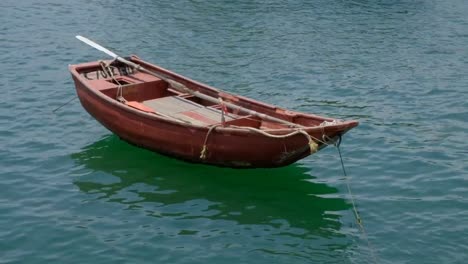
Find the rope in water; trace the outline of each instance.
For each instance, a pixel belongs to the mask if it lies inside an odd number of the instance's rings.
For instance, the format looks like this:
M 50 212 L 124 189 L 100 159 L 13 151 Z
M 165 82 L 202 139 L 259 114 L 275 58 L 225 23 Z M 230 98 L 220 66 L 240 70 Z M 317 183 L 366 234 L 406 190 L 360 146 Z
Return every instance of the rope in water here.
M 374 261 L 374 263 L 378 263 L 378 259 L 373 246 L 369 240 L 361 218 L 357 208 L 353 193 L 352 192 L 350 184 L 350 179 L 347 174 L 344 163 L 340 147 L 342 140 L 341 134 L 336 142 L 334 140 L 324 135 L 323 141 L 313 137 L 303 130 L 302 129 L 296 130 L 288 134 L 282 135 L 274 135 L 258 129 L 249 127 L 237 127 L 240 128 L 250 130 L 272 138 L 284 138 L 288 137 L 293 136 L 299 133 L 305 135 L 308 140 L 308 143 L 312 153 L 316 152 L 318 148 L 318 145 L 315 141 L 319 142 L 328 146 L 332 145 L 327 142 L 334 142 L 333 144 L 337 149 L 339 154 L 341 165 L 346 181 L 347 188 L 352 206 L 354 215 L 359 228 L 362 233 L 370 251 L 372 257 Z M 214 125 L 209 129 L 204 142 L 200 155 L 201 160 L 206 158 L 208 137 L 215 128 L 220 125 Z
M 53 110 L 52 113 L 54 113 L 58 110 L 65 106 L 73 101 L 79 97 L 74 97 L 70 99 L 70 100 L 58 107 Z
M 369 242 L 368 236 L 359 213 L 358 212 L 353 193 L 352 192 L 350 185 L 350 179 L 347 174 L 344 164 L 340 147 L 342 139 L 340 134 L 339 140 L 335 143 L 340 159 L 342 169 L 345 177 L 347 188 L 351 203 L 353 208 L 353 212 L 358 226 L 362 233 L 366 241 L 372 257 L 374 261 L 374 263 L 378 263 L 378 260 L 377 255 L 373 246 L 370 241 Z

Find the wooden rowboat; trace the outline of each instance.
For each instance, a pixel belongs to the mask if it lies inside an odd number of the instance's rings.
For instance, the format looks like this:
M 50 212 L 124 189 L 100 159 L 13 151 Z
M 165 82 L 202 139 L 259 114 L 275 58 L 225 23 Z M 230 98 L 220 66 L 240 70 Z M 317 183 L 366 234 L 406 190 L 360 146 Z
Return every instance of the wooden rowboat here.
M 333 142 L 359 123 L 355 120 L 344 121 L 288 110 L 244 97 L 228 93 L 179 75 L 161 67 L 149 63 L 135 56 L 124 59 L 120 58 L 112 61 L 98 61 L 69 66 L 76 88 L 77 94 L 83 107 L 101 124 L 124 140 L 141 147 L 170 156 L 193 162 L 232 167 L 278 167 L 288 165 L 313 153 Z

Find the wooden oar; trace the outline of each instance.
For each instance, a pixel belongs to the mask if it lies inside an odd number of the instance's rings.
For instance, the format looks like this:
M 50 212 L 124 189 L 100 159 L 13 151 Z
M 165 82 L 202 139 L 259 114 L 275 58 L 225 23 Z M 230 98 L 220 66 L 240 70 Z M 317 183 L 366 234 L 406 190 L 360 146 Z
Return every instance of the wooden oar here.
M 210 102 L 215 104 L 219 103 L 219 99 L 204 94 L 194 90 L 190 89 L 181 83 L 169 78 L 165 75 L 148 70 L 140 66 L 140 65 L 127 60 L 119 56 L 113 52 L 94 42 L 84 37 L 78 35 L 76 38 L 94 48 L 103 52 L 107 54 L 116 60 L 128 65 L 136 70 L 140 71 L 159 78 L 169 83 L 171 87 L 179 91 L 188 93 L 194 96 Z M 234 104 L 228 102 L 224 102 L 225 106 L 228 108 L 259 117 L 259 118 L 275 122 L 287 125 L 291 127 L 304 128 L 304 126 L 290 122 L 254 111 Z

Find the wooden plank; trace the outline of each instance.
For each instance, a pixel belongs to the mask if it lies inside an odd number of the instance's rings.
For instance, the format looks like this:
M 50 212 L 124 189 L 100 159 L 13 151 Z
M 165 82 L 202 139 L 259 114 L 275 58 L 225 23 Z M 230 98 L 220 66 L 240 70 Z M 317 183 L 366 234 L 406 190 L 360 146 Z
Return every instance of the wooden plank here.
M 178 113 L 177 113 L 173 115 L 174 117 L 179 119 L 193 124 L 202 125 L 207 126 L 205 125 L 210 125 L 219 123 L 219 121 L 213 120 L 205 117 L 193 112 L 189 111 L 186 112 Z
M 170 116 L 177 119 L 194 124 L 201 125 L 209 125 L 221 123 L 221 110 L 208 107 L 204 106 L 181 97 L 175 96 L 166 97 L 150 100 L 142 102 L 144 106 L 146 106 L 154 110 L 159 113 Z M 230 121 L 234 119 L 231 116 L 225 115 L 225 120 Z
M 153 109 L 157 112 L 160 112 L 166 114 L 173 114 L 181 112 L 190 111 L 198 109 L 204 106 L 188 101 L 176 96 L 169 96 L 165 97 L 146 101 L 143 102 L 143 104 Z

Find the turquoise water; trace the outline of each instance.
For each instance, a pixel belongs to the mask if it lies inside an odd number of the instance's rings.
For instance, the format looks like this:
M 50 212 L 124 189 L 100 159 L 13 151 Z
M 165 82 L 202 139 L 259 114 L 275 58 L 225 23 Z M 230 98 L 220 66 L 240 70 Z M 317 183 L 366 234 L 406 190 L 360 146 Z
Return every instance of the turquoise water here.
M 344 137 L 342 150 L 359 210 L 379 263 L 466 263 L 468 254 L 468 2 L 459 0 L 445 1 L 420 0 L 340 1 L 119 1 L 1 0 L 0 5 L 0 88 L 0 263 L 363 263 L 374 262 L 368 244 L 356 225 L 336 149 L 329 148 L 290 166 L 278 169 L 236 170 L 189 164 L 133 147 L 115 137 L 89 116 L 76 100 L 54 114 L 52 110 L 76 95 L 66 65 L 105 58 L 102 54 L 74 39 L 77 34 L 87 36 L 123 55 L 134 53 L 147 60 L 219 88 L 292 109 L 345 119 L 358 119 L 362 124 Z

